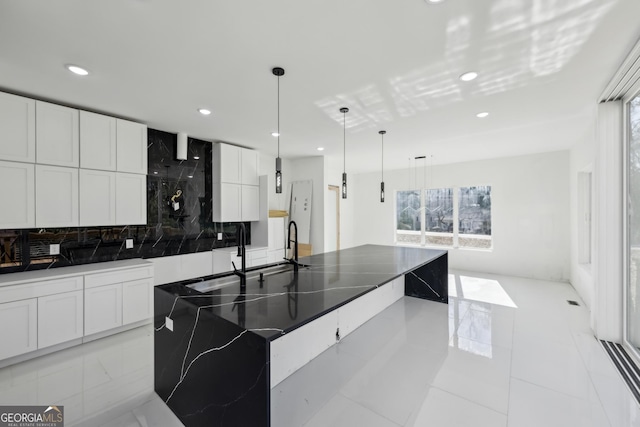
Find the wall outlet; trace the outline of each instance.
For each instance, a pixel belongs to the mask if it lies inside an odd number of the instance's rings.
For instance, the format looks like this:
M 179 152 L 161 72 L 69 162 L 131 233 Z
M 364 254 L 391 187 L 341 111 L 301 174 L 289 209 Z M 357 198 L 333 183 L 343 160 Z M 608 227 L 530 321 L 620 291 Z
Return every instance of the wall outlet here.
M 217 240 L 222 240 L 223 238 L 223 232 L 222 234 L 221 232 L 217 234 Z
M 60 253 L 60 245 L 58 244 L 50 244 L 49 247 L 49 254 L 52 255 L 59 255 Z
M 168 317 L 165 317 L 165 324 L 167 329 L 171 331 L 173 331 L 173 320 Z
M 126 249 L 132 249 L 133 247 L 133 239 L 126 239 Z

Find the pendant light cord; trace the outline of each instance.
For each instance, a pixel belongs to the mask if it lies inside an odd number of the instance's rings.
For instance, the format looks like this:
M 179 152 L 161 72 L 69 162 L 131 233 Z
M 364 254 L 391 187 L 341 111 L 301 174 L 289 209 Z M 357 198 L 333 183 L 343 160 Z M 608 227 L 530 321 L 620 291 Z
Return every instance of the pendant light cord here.
M 384 181 L 384 134 L 381 134 L 381 138 L 382 142 L 381 147 L 382 147 L 381 158 L 382 162 L 381 175 L 381 181 Z
M 279 84 L 280 76 L 278 76 L 277 81 L 277 129 L 278 135 L 277 139 L 278 149 L 278 159 L 280 156 L 280 126 L 280 96 Z
M 343 173 L 346 173 L 346 112 L 343 112 Z

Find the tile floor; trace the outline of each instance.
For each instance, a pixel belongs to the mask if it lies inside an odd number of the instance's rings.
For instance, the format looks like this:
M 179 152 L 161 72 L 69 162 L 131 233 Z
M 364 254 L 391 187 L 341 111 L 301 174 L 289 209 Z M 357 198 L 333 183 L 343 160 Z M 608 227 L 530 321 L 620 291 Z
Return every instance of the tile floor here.
M 272 423 L 275 427 L 358 426 L 376 427 L 421 426 L 511 426 L 579 426 L 640 427 L 640 410 L 589 328 L 589 315 L 573 288 L 567 284 L 477 273 L 453 272 L 450 276 L 450 304 L 446 305 L 405 297 L 384 311 L 280 384 L 272 390 Z M 67 426 L 171 427 L 182 425 L 153 392 L 153 329 L 150 325 L 6 368 L 0 369 L 0 404 L 64 404 Z M 577 300 L 582 306 L 569 306 L 567 299 Z

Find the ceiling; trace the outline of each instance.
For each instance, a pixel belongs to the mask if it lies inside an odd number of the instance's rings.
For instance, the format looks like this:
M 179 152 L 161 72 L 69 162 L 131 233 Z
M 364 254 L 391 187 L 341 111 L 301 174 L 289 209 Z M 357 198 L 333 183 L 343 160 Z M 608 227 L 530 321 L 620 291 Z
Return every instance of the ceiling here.
M 342 163 L 344 120 L 339 107 L 351 108 L 346 117 L 347 172 L 379 171 L 381 158 L 379 130 L 385 129 L 385 168 L 404 168 L 413 156 L 426 155 L 438 164 L 567 149 L 580 140 L 594 134 L 595 106 L 601 91 L 640 35 L 638 0 L 446 0 L 436 5 L 423 0 L 103 0 L 0 0 L 0 89 L 147 123 L 151 127 L 172 132 L 181 131 L 200 139 L 226 141 L 276 155 L 277 141 L 271 134 L 277 127 L 277 78 L 270 71 L 276 65 L 287 71 L 280 81 L 280 148 L 282 158 L 326 155 Z M 76 64 L 91 71 L 87 77 L 72 75 L 63 65 Z M 459 75 L 473 69 L 480 77 L 470 82 L 459 81 Z M 213 111 L 208 117 L 197 113 L 198 107 Z M 485 119 L 475 117 L 482 110 L 491 113 Z

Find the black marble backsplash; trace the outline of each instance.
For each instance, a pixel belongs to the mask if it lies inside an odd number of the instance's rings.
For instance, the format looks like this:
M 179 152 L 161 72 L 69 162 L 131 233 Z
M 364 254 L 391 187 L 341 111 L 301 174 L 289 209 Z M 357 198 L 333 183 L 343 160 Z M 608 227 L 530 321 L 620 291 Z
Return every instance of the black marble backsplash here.
M 0 230 L 0 274 L 31 270 L 136 258 L 149 258 L 207 251 L 217 248 L 236 245 L 236 233 L 237 223 L 212 223 L 211 218 L 211 154 L 211 143 L 189 138 L 187 160 L 176 160 L 176 134 L 148 128 L 147 222 L 147 226 L 116 226 L 46 229 Z M 49 255 L 50 244 L 60 244 L 60 255 Z M 245 223 L 247 231 L 247 245 L 251 240 L 250 223 Z M 133 239 L 133 248 L 126 249 L 126 239 Z M 216 238 L 222 232 L 222 239 Z

